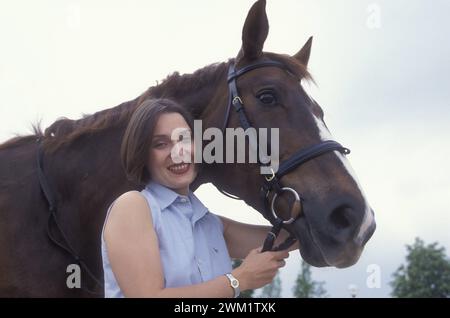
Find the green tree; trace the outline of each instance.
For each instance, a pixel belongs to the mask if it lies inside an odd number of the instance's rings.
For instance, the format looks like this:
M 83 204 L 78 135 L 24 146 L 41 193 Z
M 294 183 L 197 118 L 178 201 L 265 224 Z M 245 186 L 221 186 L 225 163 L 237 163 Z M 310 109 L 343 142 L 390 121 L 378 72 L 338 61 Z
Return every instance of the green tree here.
M 262 290 L 260 297 L 263 298 L 280 298 L 281 296 L 281 289 L 282 291 L 281 284 L 281 279 L 279 273 L 277 273 L 277 274 L 272 282 L 264 287 Z
M 301 266 L 301 270 L 297 277 L 296 282 L 293 288 L 293 293 L 294 297 L 299 298 L 316 298 L 327 297 L 326 291 L 324 287 L 325 282 L 317 282 L 312 279 L 311 270 L 311 266 L 302 260 Z
M 254 290 L 245 290 L 247 291 L 242 291 L 239 296 L 239 298 L 253 298 Z M 233 269 L 241 265 L 242 264 L 242 260 L 238 259 L 233 259 L 232 265 Z
M 426 246 L 423 240 L 416 238 L 414 244 L 405 246 L 407 249 L 406 264 L 402 264 L 393 275 L 393 281 L 389 282 L 393 289 L 391 295 L 395 297 L 409 298 L 410 297 L 422 297 L 441 298 L 450 297 L 450 262 L 446 255 L 444 247 L 439 247 L 437 242 L 430 244 Z

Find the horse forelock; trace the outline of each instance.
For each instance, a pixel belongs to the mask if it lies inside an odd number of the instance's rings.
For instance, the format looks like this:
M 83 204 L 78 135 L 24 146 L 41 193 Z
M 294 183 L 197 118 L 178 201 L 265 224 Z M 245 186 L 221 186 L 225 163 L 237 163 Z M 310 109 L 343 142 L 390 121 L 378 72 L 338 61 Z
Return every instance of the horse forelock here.
M 296 59 L 288 55 L 283 54 L 279 54 L 267 52 L 268 53 L 264 53 L 264 56 L 271 60 L 279 62 L 285 65 L 289 71 L 291 73 L 297 77 L 300 82 L 303 79 L 314 82 L 314 80 L 312 76 L 309 72 L 306 66 L 301 63 Z

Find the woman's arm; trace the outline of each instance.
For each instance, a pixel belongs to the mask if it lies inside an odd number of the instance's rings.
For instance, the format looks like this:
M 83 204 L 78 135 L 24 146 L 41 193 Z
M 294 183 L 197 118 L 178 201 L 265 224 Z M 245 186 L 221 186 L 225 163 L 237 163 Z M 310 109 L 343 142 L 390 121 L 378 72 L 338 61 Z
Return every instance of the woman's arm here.
M 132 191 L 126 193 L 117 199 L 111 210 L 104 232 L 104 236 L 112 269 L 123 294 L 127 297 L 232 297 L 234 293 L 226 277 L 220 277 L 202 284 L 178 288 L 164 288 L 163 268 L 161 262 L 157 235 L 153 228 L 151 213 L 145 198 L 138 192 Z
M 219 216 L 224 226 L 224 235 L 230 255 L 233 258 L 243 259 L 251 250 L 263 245 L 263 243 L 268 233 L 271 229 L 271 226 L 265 226 L 242 223 L 232 220 L 222 216 Z M 288 232 L 282 229 L 274 245 L 275 246 L 281 243 L 289 236 Z M 298 242 L 297 242 L 287 250 L 290 251 L 300 248 Z
M 116 279 L 125 297 L 165 297 L 169 298 L 192 297 L 214 297 L 221 298 L 234 296 L 234 292 L 227 278 L 223 275 L 209 281 L 191 286 L 172 288 L 164 288 L 164 278 L 160 255 L 157 235 L 153 228 L 151 213 L 145 198 L 138 192 L 134 191 L 126 193 L 117 199 L 111 210 L 105 227 L 104 238 L 107 246 L 110 263 Z M 284 259 L 288 256 L 288 252 L 281 252 L 259 253 L 255 250 L 244 260 L 243 264 L 231 272 L 240 282 L 240 290 L 259 288 L 272 281 L 278 269 L 285 264 Z

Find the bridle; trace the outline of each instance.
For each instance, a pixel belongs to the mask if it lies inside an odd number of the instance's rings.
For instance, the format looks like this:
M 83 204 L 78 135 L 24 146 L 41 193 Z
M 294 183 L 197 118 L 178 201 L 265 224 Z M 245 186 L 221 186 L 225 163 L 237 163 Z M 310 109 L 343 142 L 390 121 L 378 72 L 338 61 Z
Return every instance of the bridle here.
M 264 180 L 260 190 L 260 196 L 264 203 L 263 215 L 272 225 L 272 229 L 268 234 L 264 242 L 262 252 L 270 250 L 283 250 L 288 248 L 295 243 L 296 239 L 292 234 L 282 243 L 278 246 L 273 248 L 274 243 L 281 229 L 284 225 L 293 224 L 302 214 L 302 198 L 295 189 L 288 187 L 283 187 L 279 180 L 284 176 L 299 166 L 312 159 L 329 152 L 338 151 L 344 154 L 349 154 L 351 151 L 335 141 L 327 140 L 300 150 L 291 155 L 287 160 L 280 162 L 279 168 L 276 172 L 270 167 L 271 174 L 264 175 Z M 229 94 L 228 102 L 223 125 L 222 132 L 224 132 L 228 124 L 230 113 L 232 105 L 238 116 L 240 125 L 245 131 L 252 126 L 245 112 L 244 103 L 239 94 L 236 81 L 239 77 L 253 70 L 266 67 L 276 67 L 289 72 L 288 68 L 283 64 L 278 61 L 270 61 L 256 62 L 237 70 L 236 69 L 233 61 L 229 66 L 227 79 Z M 299 213 L 292 215 L 288 220 L 284 220 L 278 216 L 274 208 L 276 200 L 284 191 L 293 195 L 295 200 L 294 203 L 298 208 Z M 219 190 L 224 194 L 235 199 L 240 199 L 230 195 L 223 190 Z M 272 192 L 275 192 L 271 200 L 269 197 Z M 261 166 L 266 165 L 257 160 Z

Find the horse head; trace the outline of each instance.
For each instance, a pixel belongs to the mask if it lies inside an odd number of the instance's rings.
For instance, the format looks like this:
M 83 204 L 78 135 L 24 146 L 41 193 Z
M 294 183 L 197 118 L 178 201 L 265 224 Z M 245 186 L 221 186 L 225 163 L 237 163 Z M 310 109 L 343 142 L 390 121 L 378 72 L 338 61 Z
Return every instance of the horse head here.
M 292 204 L 293 193 L 298 193 L 301 200 L 294 222 L 285 225 L 286 229 L 300 241 L 300 254 L 310 265 L 344 267 L 352 265 L 358 260 L 365 244 L 372 235 L 375 229 L 373 213 L 342 149 L 331 142 L 332 138 L 324 119 L 324 113 L 320 105 L 306 93 L 301 82 L 310 79 L 307 68 L 311 50 L 312 38 L 308 40 L 298 53 L 293 56 L 264 52 L 263 48 L 269 29 L 264 0 L 258 0 L 250 10 L 243 27 L 242 38 L 242 46 L 236 58 L 232 60 L 233 67 L 228 74 L 228 85 L 224 84 L 213 99 L 214 103 L 202 118 L 208 127 L 237 128 L 243 126 L 241 111 L 228 110 L 231 105 L 241 104 L 243 111 L 251 126 L 257 128 L 279 128 L 279 162 L 281 167 L 302 150 L 301 156 L 315 150 L 314 154 L 299 164 L 290 165 L 287 170 L 278 181 L 280 185 L 294 191 L 280 191 L 272 207 L 279 217 L 285 220 L 290 218 L 290 213 L 293 209 Z M 261 166 L 253 163 L 238 164 L 209 164 L 203 173 L 213 175 L 209 180 L 220 189 L 240 197 L 248 204 L 263 213 L 268 210 L 266 204 L 260 197 L 261 187 L 270 177 L 261 174 Z M 314 147 L 328 143 L 334 145 L 321 152 Z M 267 202 L 273 202 L 276 191 L 267 191 Z M 233 84 L 238 92 L 233 96 Z

